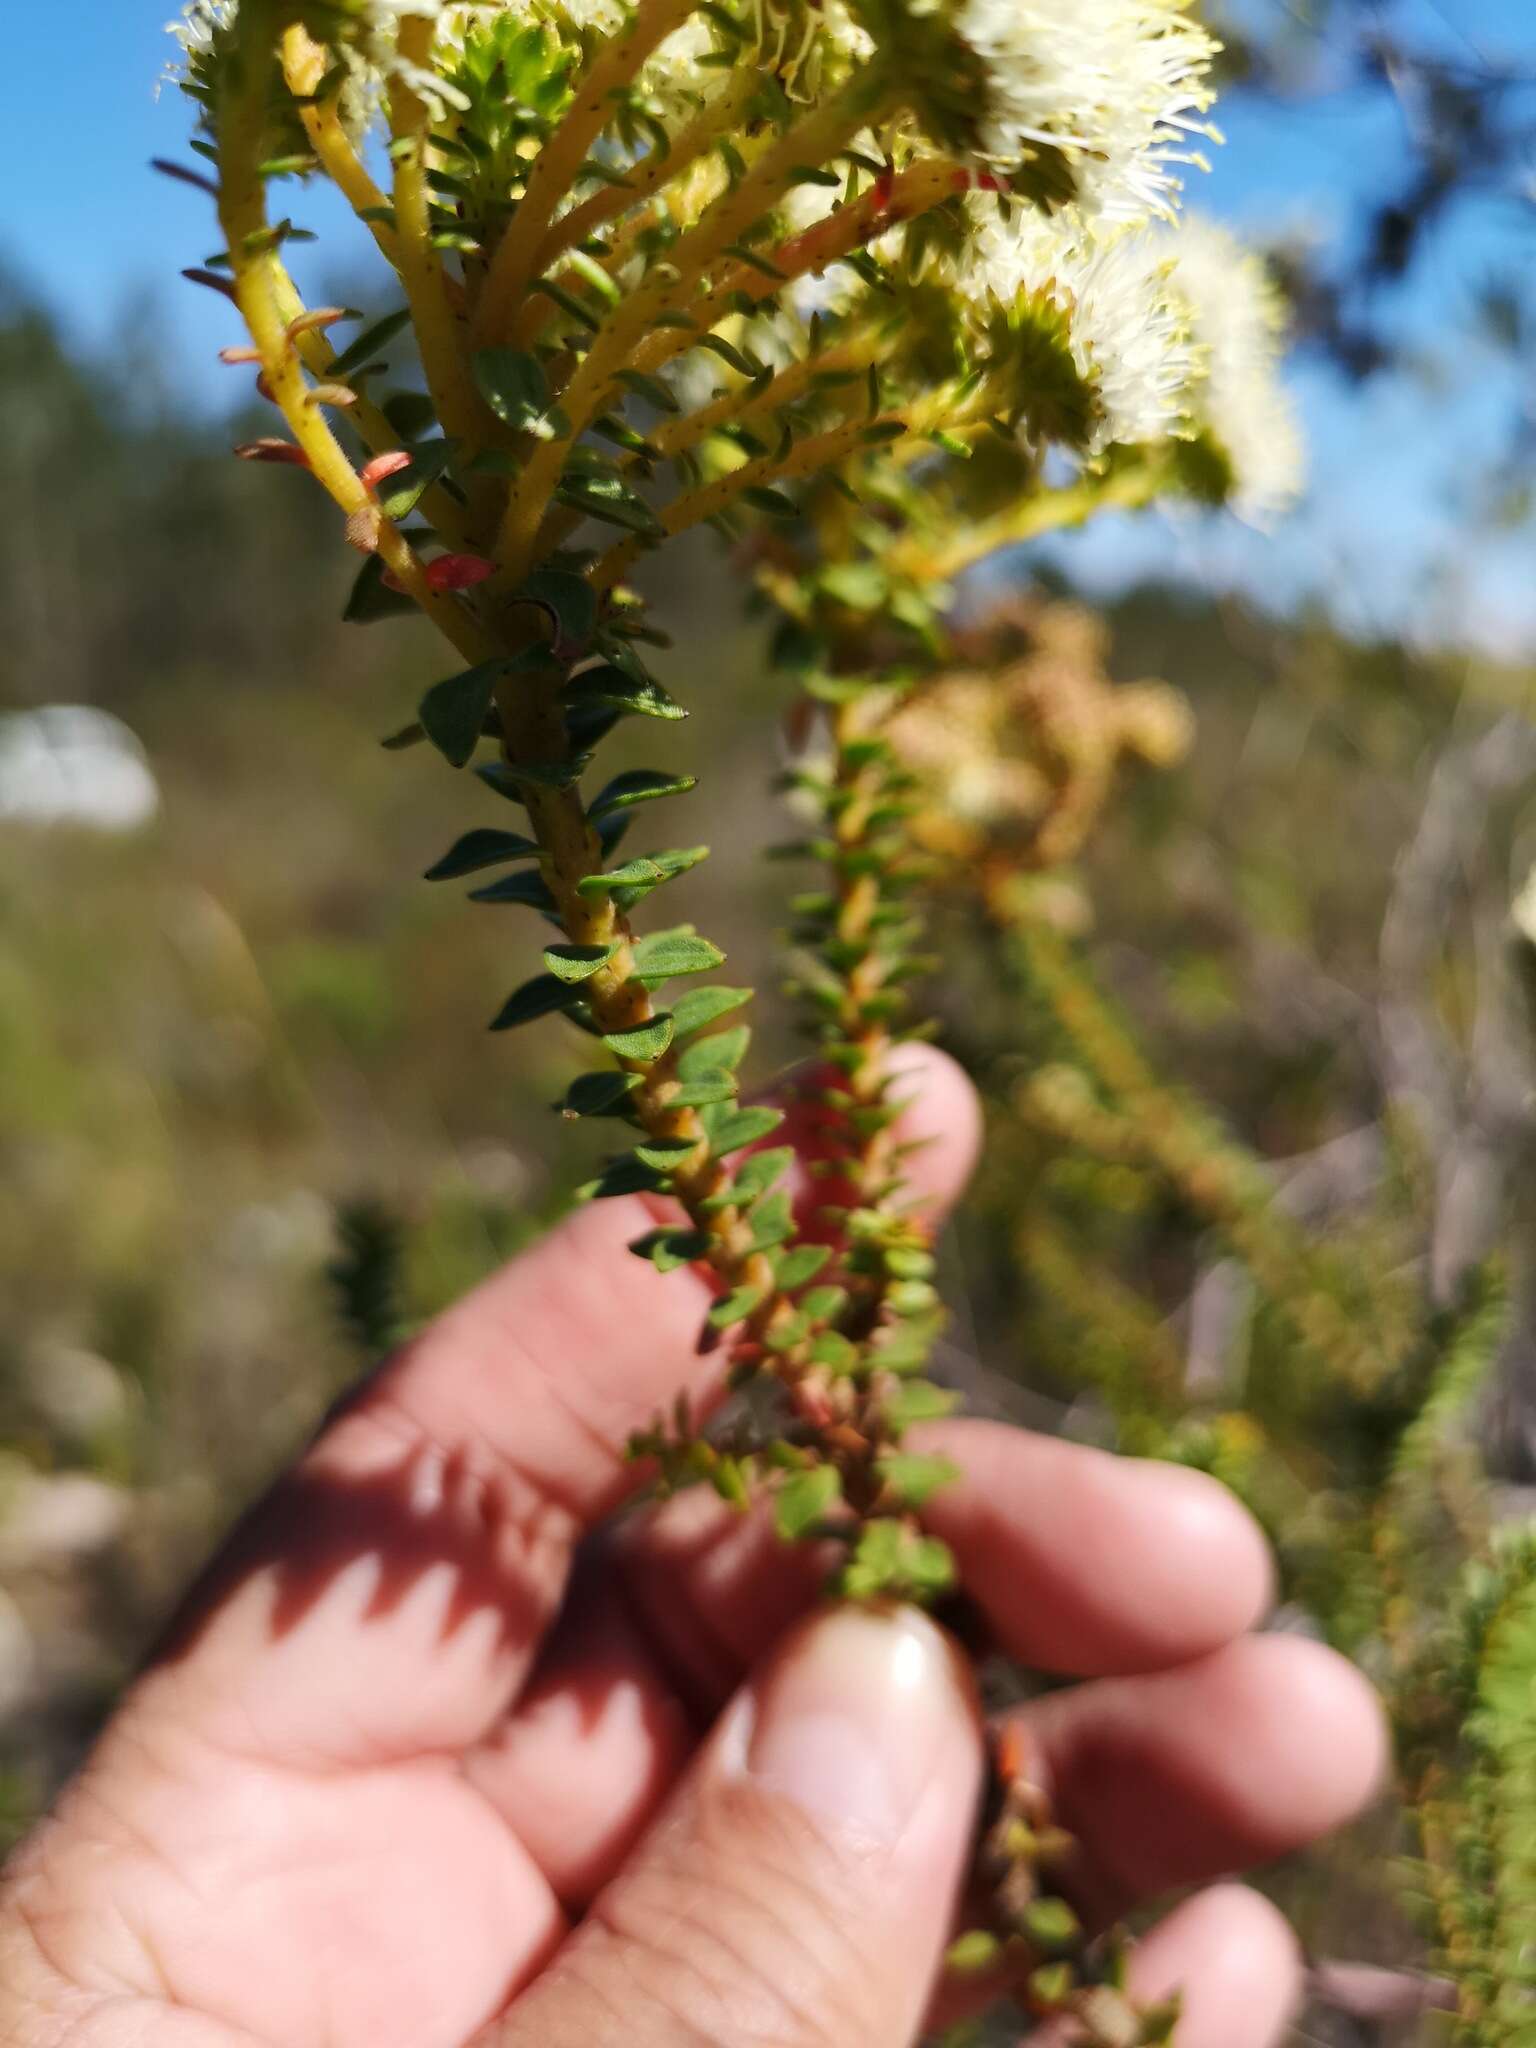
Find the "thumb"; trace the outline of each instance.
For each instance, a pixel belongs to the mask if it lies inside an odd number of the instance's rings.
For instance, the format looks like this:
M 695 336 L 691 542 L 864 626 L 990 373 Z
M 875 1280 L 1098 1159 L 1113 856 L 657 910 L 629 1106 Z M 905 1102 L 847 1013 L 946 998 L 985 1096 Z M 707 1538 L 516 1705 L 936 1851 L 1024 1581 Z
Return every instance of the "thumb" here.
M 981 1738 L 969 1677 L 954 1645 L 929 1619 L 912 1611 L 844 1608 L 821 1614 L 791 1637 L 732 1704 L 656 1827 L 535 1986 L 516 2003 L 499 2029 L 498 2048 L 841 2048 L 909 2048 L 920 2030 L 968 1862 L 981 1779 Z

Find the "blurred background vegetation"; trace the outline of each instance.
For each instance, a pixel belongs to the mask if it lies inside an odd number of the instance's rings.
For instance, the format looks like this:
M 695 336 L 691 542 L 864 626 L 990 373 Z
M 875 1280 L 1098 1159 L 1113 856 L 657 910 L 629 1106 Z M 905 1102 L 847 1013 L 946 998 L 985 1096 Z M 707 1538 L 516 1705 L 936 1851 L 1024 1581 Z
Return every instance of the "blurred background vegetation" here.
M 1027 931 L 958 891 L 942 908 L 935 1009 L 989 1096 L 994 1144 L 945 1255 L 955 1318 L 944 1367 L 981 1407 L 1094 1439 L 1188 1456 L 1234 1477 L 1281 1536 L 1304 1624 L 1379 1656 L 1349 1597 L 1375 1565 L 1357 1496 L 1426 1384 L 1408 1360 L 1432 1332 L 1438 1361 L 1499 1286 L 1512 1308 L 1479 1339 L 1490 1374 L 1476 1423 L 1500 1518 L 1527 1517 L 1536 1475 L 1536 1096 L 1528 942 L 1510 911 L 1536 859 L 1536 612 L 1527 601 L 1533 372 L 1529 253 L 1536 36 L 1480 42 L 1430 7 L 1334 4 L 1233 10 L 1238 112 L 1309 159 L 1329 111 L 1385 108 L 1394 146 L 1339 185 L 1331 215 L 1272 220 L 1293 284 L 1315 422 L 1391 467 L 1384 404 L 1424 423 L 1424 546 L 1461 565 L 1462 613 L 1419 611 L 1411 549 L 1391 577 L 1339 587 L 1297 565 L 1329 553 L 1330 444 L 1298 540 L 1253 541 L 1142 522 L 1115 538 L 1019 558 L 968 600 L 979 617 L 1018 591 L 1097 595 L 1115 680 L 1168 679 L 1194 707 L 1194 743 L 1177 767 L 1128 771 L 1083 851 L 1029 877 Z M 241 422 L 186 392 L 185 335 L 155 295 L 115 320 L 109 348 L 17 274 L 0 283 L 0 442 L 8 485 L 0 573 L 0 1838 L 21 1829 L 83 1744 L 194 1562 L 358 1368 L 334 1273 L 399 1243 L 400 1300 L 369 1303 L 371 1330 L 424 1317 L 549 1222 L 585 1170 L 548 1108 L 582 1057 L 552 1022 L 504 1041 L 482 1035 L 522 961 L 511 922 L 415 879 L 465 823 L 462 781 L 375 743 L 408 716 L 435 659 L 425 638 L 339 623 L 350 572 L 317 492 L 227 459 Z M 737 589 L 704 548 L 657 596 L 678 641 L 666 675 L 695 715 L 681 742 L 711 764 L 693 813 L 716 856 L 690 883 L 700 922 L 730 947 L 733 978 L 773 986 L 787 875 L 758 857 L 784 830 L 773 788 L 783 715 Z M 1288 1884 L 1315 1952 L 1418 1965 L 1428 1951 L 1378 1877 L 1402 1837 L 1388 1815 Z M 1307 2025 L 1340 2044 L 1418 2021 L 1397 1984 L 1352 1989 Z M 1348 1388 L 1313 1367 L 1341 1326 L 1375 1351 Z M 1457 439 L 1435 415 L 1475 359 L 1482 424 Z M 1440 265 L 1478 251 L 1452 320 Z M 759 1078 L 794 1056 L 764 1013 Z M 1094 1113 L 1130 1107 L 1141 1139 L 1122 1144 Z M 38 712 L 92 706 L 116 722 L 83 729 Z M 1384 547 L 1402 522 L 1378 499 Z

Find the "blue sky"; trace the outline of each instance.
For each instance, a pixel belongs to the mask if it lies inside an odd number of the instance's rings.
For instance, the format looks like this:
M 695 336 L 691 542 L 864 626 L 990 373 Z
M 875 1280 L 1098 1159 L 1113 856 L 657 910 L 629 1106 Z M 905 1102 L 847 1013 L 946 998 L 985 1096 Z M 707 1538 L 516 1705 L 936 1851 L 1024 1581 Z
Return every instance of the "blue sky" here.
M 1281 606 L 1319 598 L 1361 630 L 1401 630 L 1536 655 L 1536 579 L 1531 530 L 1492 540 L 1469 524 L 1465 482 L 1506 443 L 1519 409 L 1536 404 L 1536 393 L 1515 387 L 1497 356 L 1467 338 L 1478 287 L 1501 269 L 1536 275 L 1536 163 L 1529 188 L 1464 208 L 1438 237 L 1396 312 L 1432 363 L 1422 378 L 1393 378 L 1356 392 L 1316 366 L 1298 366 L 1293 378 L 1313 447 L 1313 481 L 1307 504 L 1272 536 L 1249 535 L 1229 521 L 1116 520 L 1062 550 L 1079 576 L 1108 588 L 1134 573 L 1166 570 L 1219 586 L 1238 584 Z M 103 347 L 125 309 L 154 293 L 154 320 L 172 375 L 200 408 L 218 409 L 230 387 L 214 357 L 233 334 L 229 308 L 175 278 L 215 244 L 205 200 L 147 172 L 149 156 L 182 152 L 185 104 L 173 91 L 156 100 L 154 82 L 166 59 L 168 0 L 71 0 L 70 74 L 81 104 L 68 150 L 53 134 L 59 100 L 41 86 L 59 71 L 58 32 L 48 7 L 19 7 L 6 29 L 11 76 L 36 88 L 12 97 L 12 161 L 27 171 L 0 187 L 0 258 L 42 295 L 84 347 Z M 1356 194 L 1402 156 L 1400 112 L 1341 91 L 1293 108 L 1229 100 L 1219 110 L 1227 141 L 1210 176 L 1192 178 L 1191 200 L 1260 234 L 1334 232 Z M 1536 72 L 1536 11 L 1529 0 L 1410 0 L 1415 29 L 1469 55 L 1516 53 Z M 319 192 L 304 192 L 298 211 L 335 249 L 344 224 Z M 1293 0 L 1245 0 L 1256 22 L 1294 10 Z

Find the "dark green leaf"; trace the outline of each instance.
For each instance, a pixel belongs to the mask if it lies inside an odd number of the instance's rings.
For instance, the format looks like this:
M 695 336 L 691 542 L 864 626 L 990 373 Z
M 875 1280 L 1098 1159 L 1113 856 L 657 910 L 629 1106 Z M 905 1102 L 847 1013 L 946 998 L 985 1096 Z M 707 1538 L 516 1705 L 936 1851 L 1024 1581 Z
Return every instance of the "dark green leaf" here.
M 673 721 L 684 719 L 689 714 L 650 677 L 638 678 L 611 664 L 583 672 L 572 680 L 564 693 L 567 705 L 600 704 L 614 707 L 626 713 Z
M 742 501 L 755 509 L 777 518 L 790 519 L 799 517 L 799 505 L 785 493 L 765 486 L 749 486 L 741 492 Z
M 628 1248 L 634 1254 L 653 1263 L 659 1271 L 666 1273 L 705 1257 L 710 1249 L 710 1239 L 705 1233 L 681 1229 L 659 1228 L 632 1242 Z
M 330 380 L 343 381 L 389 344 L 410 323 L 410 308 L 401 309 L 379 320 L 359 334 L 343 352 L 335 356 L 325 373 Z
M 696 786 L 697 777 L 650 769 L 634 769 L 617 776 L 600 791 L 589 806 L 589 816 L 596 819 L 612 811 L 687 792 Z
M 442 858 L 426 871 L 424 878 L 429 881 L 452 879 L 498 864 L 537 856 L 540 850 L 537 843 L 520 835 L 488 828 L 480 828 L 464 834 Z
M 571 1084 L 561 1106 L 566 1114 L 578 1117 L 606 1117 L 621 1112 L 628 1097 L 639 1084 L 639 1077 L 619 1070 L 602 1070 L 582 1074 Z
M 480 739 L 497 684 L 510 665 L 505 657 L 482 663 L 434 686 L 426 693 L 419 708 L 419 719 L 430 740 L 454 767 L 466 765 Z
M 668 1176 L 631 1155 L 614 1162 L 596 1179 L 579 1190 L 581 1199 L 602 1199 L 639 1193 L 665 1193 L 669 1185 Z
M 503 1031 L 566 1009 L 574 999 L 572 990 L 554 977 L 546 975 L 527 982 L 511 996 L 490 1027 L 494 1031 Z
M 477 352 L 472 365 L 476 384 L 492 412 L 510 428 L 540 440 L 552 440 L 570 432 L 569 423 L 552 402 L 544 367 L 536 356 L 500 346 Z
M 469 893 L 469 900 L 479 903 L 527 907 L 553 916 L 557 907 L 541 873 L 526 871 L 519 874 L 507 876 L 494 883 Z
M 355 580 L 342 616 L 345 623 L 371 623 L 416 612 L 418 607 L 408 592 L 393 590 L 384 583 L 385 564 L 379 555 L 371 554 L 366 559 Z
M 668 386 L 659 378 L 631 369 L 625 369 L 616 373 L 620 382 L 659 411 L 676 415 L 681 409 L 680 402 Z
M 534 572 L 509 598 L 508 603 L 530 603 L 538 606 L 553 619 L 556 639 L 568 648 L 580 648 L 590 639 L 597 620 L 597 601 L 595 593 L 583 577 L 572 572 L 545 568 Z
M 459 443 L 444 439 L 417 443 L 411 452 L 412 459 L 408 467 L 399 471 L 380 487 L 379 504 L 387 517 L 398 523 L 412 515 L 429 488 L 441 479 L 454 459 Z

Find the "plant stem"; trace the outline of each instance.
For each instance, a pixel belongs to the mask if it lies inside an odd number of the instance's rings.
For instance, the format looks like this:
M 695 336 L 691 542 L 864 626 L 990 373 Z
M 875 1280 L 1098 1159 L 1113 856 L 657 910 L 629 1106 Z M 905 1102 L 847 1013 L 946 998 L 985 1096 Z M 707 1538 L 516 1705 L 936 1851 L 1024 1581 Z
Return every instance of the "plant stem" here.
M 649 55 L 693 13 L 698 0 L 641 0 L 621 32 L 607 42 L 579 86 L 573 102 L 532 163 L 521 201 L 492 258 L 476 317 L 476 342 L 487 347 L 506 336 L 517 308 L 540 269 L 544 242 L 558 205 L 579 176 L 592 145 L 612 117 L 615 97 L 632 84 Z
M 768 259 L 779 274 L 776 278 L 742 262 L 690 309 L 701 331 L 708 329 L 735 311 L 742 296 L 760 303 L 773 298 L 796 278 L 818 274 L 902 220 L 909 220 L 954 196 L 957 180 L 966 176 L 946 159 L 923 159 L 898 175 L 887 188 L 874 185 L 852 202 L 772 251 Z M 665 330 L 636 350 L 635 366 L 651 372 L 695 343 L 687 331 Z
M 275 253 L 271 259 L 274 287 L 285 322 L 303 364 L 320 383 L 332 382 L 336 357 L 325 334 L 314 328 L 294 330 L 307 310 L 290 274 Z M 349 420 L 372 453 L 409 452 L 384 413 L 362 392 L 356 392 L 356 403 L 348 409 Z M 466 527 L 464 508 L 439 484 L 435 484 L 422 496 L 422 506 L 436 531 L 462 549 L 469 549 L 472 543 Z
M 749 69 L 738 74 L 679 132 L 666 153 L 654 148 L 626 172 L 623 185 L 603 186 L 552 224 L 546 232 L 534 258 L 531 275 L 542 275 L 562 254 L 579 245 L 616 217 L 639 207 L 690 168 L 722 138 L 736 131 L 761 84 L 756 74 Z
M 708 266 L 772 207 L 800 166 L 819 163 L 836 154 L 891 96 L 882 71 L 872 65 L 824 107 L 789 129 L 771 146 L 733 190 L 724 195 L 670 253 L 666 274 L 630 295 L 604 323 L 560 399 L 570 427 L 568 435 L 540 445 L 513 486 L 497 549 L 504 584 L 521 583 L 532 564 L 539 527 L 574 442 L 605 406 L 617 373 L 629 365 L 643 336 L 676 315 L 686 317 L 693 328 L 692 295 Z
M 285 78 L 296 101 L 303 126 L 325 172 L 360 216 L 388 206 L 388 199 L 365 168 L 340 117 L 335 95 L 316 105 L 313 97 L 326 71 L 326 53 L 299 23 L 284 30 L 282 53 Z M 383 219 L 365 221 L 385 259 L 398 269 L 398 253 L 395 233 Z
M 432 589 L 413 550 L 393 523 L 382 516 L 312 396 L 299 355 L 289 336 L 276 251 L 266 213 L 265 186 L 260 171 L 265 121 L 260 66 L 247 64 L 225 95 L 221 110 L 219 212 L 233 268 L 237 302 L 261 359 L 268 388 L 317 479 L 349 517 L 367 521 L 376 533 L 378 550 L 390 571 L 458 650 L 473 663 L 495 651 L 479 623 L 455 599 Z M 251 9 L 248 51 L 265 26 L 260 8 Z
M 945 540 L 937 543 L 917 537 L 908 537 L 894 544 L 888 559 L 892 572 L 919 582 L 947 580 L 1004 549 L 1054 531 L 1082 524 L 1102 509 L 1135 509 L 1149 504 L 1169 487 L 1167 465 L 1150 455 L 1145 460 L 1104 475 L 1086 474 L 1072 484 L 1021 499 L 985 521 L 953 527 Z
M 433 245 L 428 165 L 431 113 L 423 98 L 397 77 L 391 85 L 390 106 L 398 260 L 429 391 L 444 432 L 464 442 L 470 455 L 479 450 L 490 436 L 492 419 L 470 376 L 467 323 L 451 303 L 440 255 Z M 401 59 L 425 68 L 431 55 L 435 23 L 421 16 L 406 16 L 398 29 Z
M 673 501 L 657 515 L 668 539 L 727 511 L 745 491 L 803 479 L 835 466 L 858 449 L 873 425 L 908 424 L 900 411 L 883 415 L 878 421 L 856 420 L 796 444 L 783 458 L 771 454 L 747 462 L 723 476 Z M 651 544 L 645 537 L 633 534 L 607 552 L 587 573 L 595 590 L 610 590 L 629 570 Z

